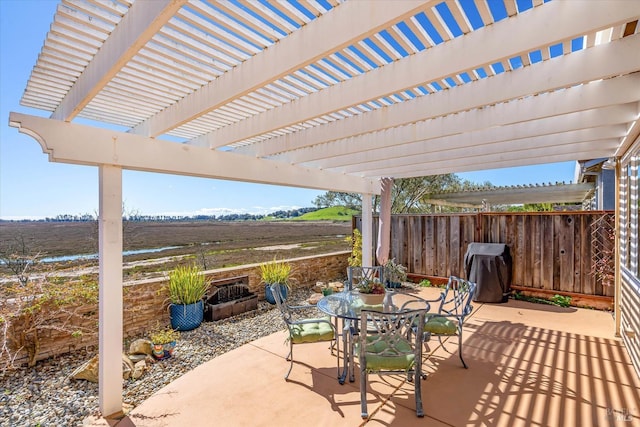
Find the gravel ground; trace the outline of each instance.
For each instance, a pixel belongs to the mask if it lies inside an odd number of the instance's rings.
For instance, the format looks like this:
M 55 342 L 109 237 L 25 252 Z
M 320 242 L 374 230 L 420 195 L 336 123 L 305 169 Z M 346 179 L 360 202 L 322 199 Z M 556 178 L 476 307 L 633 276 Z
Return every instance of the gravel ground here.
M 73 370 L 96 354 L 97 350 L 93 352 L 81 351 L 39 362 L 35 367 L 0 373 L 0 427 L 35 426 L 80 426 L 86 417 L 98 414 L 98 384 L 82 380 L 67 379 Z M 215 322 L 205 322 L 193 331 L 182 332 L 172 358 L 154 364 L 140 379 L 123 381 L 123 400 L 125 404 L 135 407 L 151 396 L 153 392 L 201 364 L 215 357 L 256 339 L 284 329 L 284 324 L 277 309 L 265 302 L 260 302 L 258 310 Z M 306 289 L 292 291 L 290 300 L 299 303 L 307 299 L 312 291 Z

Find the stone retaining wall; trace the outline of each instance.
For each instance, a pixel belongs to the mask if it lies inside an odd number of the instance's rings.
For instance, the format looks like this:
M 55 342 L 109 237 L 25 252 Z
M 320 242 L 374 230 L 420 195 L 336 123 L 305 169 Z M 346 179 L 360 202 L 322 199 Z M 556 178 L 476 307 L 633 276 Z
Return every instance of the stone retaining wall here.
M 124 283 L 123 290 L 123 319 L 125 339 L 143 335 L 158 324 L 169 325 L 167 281 L 169 277 L 165 277 Z M 313 286 L 317 281 L 331 281 L 345 278 L 350 252 L 345 251 L 322 255 L 296 258 L 285 260 L 292 264 L 292 288 Z M 83 314 L 80 318 L 81 326 L 96 331 L 94 335 L 88 334 L 78 337 L 72 337 L 66 332 L 47 330 L 40 333 L 40 346 L 36 360 L 41 360 L 83 348 L 97 346 L 98 305 L 93 306 L 79 307 L 79 311 Z M 244 275 L 249 275 L 249 289 L 258 295 L 260 300 L 264 300 L 264 287 L 260 282 L 260 264 L 249 264 L 241 266 L 205 271 L 209 281 Z M 15 359 L 15 364 L 19 365 L 27 362 L 27 353 L 22 350 Z M 15 337 L 21 333 L 20 325 L 16 325 L 12 333 Z

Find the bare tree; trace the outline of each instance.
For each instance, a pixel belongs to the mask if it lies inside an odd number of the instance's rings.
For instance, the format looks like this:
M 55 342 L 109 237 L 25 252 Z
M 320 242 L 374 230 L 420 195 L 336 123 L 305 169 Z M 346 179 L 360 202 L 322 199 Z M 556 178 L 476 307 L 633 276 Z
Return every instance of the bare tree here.
M 42 255 L 39 251 L 34 253 L 25 241 L 24 236 L 20 235 L 8 241 L 2 241 L 0 244 L 0 262 L 14 274 L 23 287 L 29 282 L 29 270 L 38 263 Z

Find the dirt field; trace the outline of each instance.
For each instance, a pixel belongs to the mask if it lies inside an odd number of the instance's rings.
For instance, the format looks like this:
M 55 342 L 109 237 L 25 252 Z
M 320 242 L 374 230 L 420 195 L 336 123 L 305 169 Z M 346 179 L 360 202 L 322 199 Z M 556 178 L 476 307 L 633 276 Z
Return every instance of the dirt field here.
M 189 255 L 191 260 L 195 258 L 200 265 L 208 269 L 270 260 L 275 257 L 282 258 L 318 254 L 351 249 L 345 239 L 351 232 L 351 222 L 250 222 L 133 222 L 124 224 L 124 250 L 148 249 L 175 246 L 181 248 L 152 253 L 126 256 L 125 261 L 133 264 L 124 272 L 128 279 L 144 277 L 170 269 L 176 264 L 184 261 L 182 256 Z M 0 223 L 0 249 L 23 238 L 31 253 L 39 252 L 46 257 L 97 253 L 97 237 L 97 227 L 95 223 L 53 223 L 26 222 L 22 223 Z M 84 260 L 79 261 L 40 265 L 39 270 L 73 270 L 96 266 L 98 261 Z M 157 259 L 157 263 L 139 261 Z M 3 276 L 8 272 L 0 270 Z

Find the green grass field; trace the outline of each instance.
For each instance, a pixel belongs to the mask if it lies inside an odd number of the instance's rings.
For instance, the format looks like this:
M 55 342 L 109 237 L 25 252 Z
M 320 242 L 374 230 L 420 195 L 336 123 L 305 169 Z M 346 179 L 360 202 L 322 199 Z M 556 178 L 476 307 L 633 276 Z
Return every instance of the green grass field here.
M 299 217 L 293 220 L 300 221 L 351 221 L 352 215 L 359 214 L 359 211 L 340 206 L 332 207 L 325 208 L 312 212 L 307 213 Z

